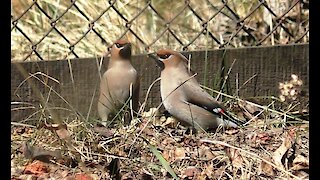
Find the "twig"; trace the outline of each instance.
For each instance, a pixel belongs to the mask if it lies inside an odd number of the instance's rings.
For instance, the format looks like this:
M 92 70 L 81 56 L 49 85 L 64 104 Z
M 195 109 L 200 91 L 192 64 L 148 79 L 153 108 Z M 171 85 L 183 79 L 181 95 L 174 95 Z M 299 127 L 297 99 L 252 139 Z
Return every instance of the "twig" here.
M 221 93 L 225 85 L 226 84 L 232 69 L 234 64 L 236 60 L 235 58 L 231 65 L 229 69 L 228 70 L 227 75 L 223 77 L 224 79 L 223 83 L 220 89 L 220 91 Z M 220 95 L 220 92 L 216 98 L 216 100 L 218 100 Z
M 147 101 L 147 99 L 150 93 L 151 89 L 156 82 L 162 79 L 160 77 L 158 78 L 154 81 L 152 82 L 147 91 L 146 94 L 144 102 L 140 109 L 141 109 L 141 112 L 144 112 L 145 105 Z
M 15 122 L 11 122 L 11 125 L 19 126 L 23 126 L 28 127 L 36 128 L 36 126 L 26 124 Z

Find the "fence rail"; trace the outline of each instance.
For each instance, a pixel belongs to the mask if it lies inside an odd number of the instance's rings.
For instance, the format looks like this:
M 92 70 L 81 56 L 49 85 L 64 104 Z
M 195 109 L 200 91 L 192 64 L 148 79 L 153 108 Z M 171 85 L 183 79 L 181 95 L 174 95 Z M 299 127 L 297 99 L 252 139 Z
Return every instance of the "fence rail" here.
M 164 47 L 171 48 L 175 50 L 195 50 L 214 49 L 230 47 L 255 46 L 300 43 L 309 43 L 309 0 L 250 0 L 246 1 L 240 0 L 213 0 L 155 1 L 149 0 L 143 1 L 135 0 L 129 1 L 121 0 L 97 1 L 77 0 L 66 1 L 30 0 L 23 1 L 12 0 L 11 26 L 12 46 L 12 61 L 46 60 L 102 56 L 116 39 L 126 38 L 133 43 L 133 54 L 141 54 L 151 52 Z

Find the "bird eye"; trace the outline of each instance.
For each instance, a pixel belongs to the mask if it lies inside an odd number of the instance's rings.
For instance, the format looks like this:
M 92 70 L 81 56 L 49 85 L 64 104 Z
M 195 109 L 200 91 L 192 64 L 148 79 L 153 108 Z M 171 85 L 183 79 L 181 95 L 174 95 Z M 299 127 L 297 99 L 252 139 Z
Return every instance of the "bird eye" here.
M 166 59 L 169 58 L 171 54 L 165 54 L 164 55 L 160 55 L 158 56 L 162 59 Z

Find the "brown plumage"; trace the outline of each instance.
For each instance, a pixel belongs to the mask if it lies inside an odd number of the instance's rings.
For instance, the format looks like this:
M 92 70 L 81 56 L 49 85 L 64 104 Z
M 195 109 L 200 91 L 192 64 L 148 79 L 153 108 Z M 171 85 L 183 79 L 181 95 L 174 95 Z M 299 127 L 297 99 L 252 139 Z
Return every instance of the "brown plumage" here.
M 204 90 L 200 86 L 195 77 L 192 77 L 194 74 L 188 70 L 187 64 L 188 60 L 181 54 L 175 51 L 166 49 L 162 49 L 157 52 L 157 56 L 161 59 L 156 63 L 162 67 L 160 87 L 162 101 L 165 108 L 170 114 L 187 126 L 192 126 L 198 130 L 205 130 L 214 129 L 221 125 L 225 127 L 237 127 L 236 120 L 232 118 L 225 110 L 223 106 Z
M 106 71 L 103 75 L 100 84 L 100 95 L 98 103 L 98 112 L 101 119 L 103 125 L 106 125 L 108 120 L 112 120 L 110 118 L 115 115 L 128 100 L 130 97 L 130 86 L 132 83 L 132 106 L 134 111 L 137 112 L 138 110 L 139 100 L 140 82 L 138 74 L 131 62 L 131 44 L 128 42 L 123 40 L 119 40 L 114 43 L 111 49 L 111 54 L 108 66 Z M 125 124 L 128 125 L 132 118 L 130 113 L 126 113 L 125 118 Z

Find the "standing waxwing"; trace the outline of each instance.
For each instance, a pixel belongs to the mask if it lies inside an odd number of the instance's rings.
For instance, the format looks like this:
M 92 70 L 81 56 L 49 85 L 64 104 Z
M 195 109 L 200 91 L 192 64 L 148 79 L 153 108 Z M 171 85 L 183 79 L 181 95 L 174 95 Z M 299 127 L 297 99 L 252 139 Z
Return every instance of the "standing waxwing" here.
M 201 88 L 193 73 L 189 71 L 187 63 L 188 61 L 183 55 L 175 51 L 166 49 L 162 49 L 157 52 L 157 56 L 161 59 L 156 58 L 156 62 L 161 69 L 161 75 L 160 88 L 162 101 L 165 108 L 170 114 L 176 118 L 183 124 L 187 126 L 191 126 L 198 130 L 207 130 L 216 129 L 220 124 L 223 127 L 238 127 L 239 121 L 234 119 L 226 112 L 224 107 L 210 95 L 206 91 Z
M 131 44 L 124 40 L 119 40 L 114 43 L 111 49 L 111 54 L 106 72 L 102 76 L 100 84 L 100 96 L 98 102 L 98 112 L 101 119 L 103 125 L 106 125 L 108 120 L 112 120 L 112 118 L 126 103 L 130 108 L 128 99 L 130 98 L 130 87 L 132 87 L 132 105 L 134 113 L 137 113 L 139 104 L 140 79 L 137 72 L 131 63 Z M 130 112 L 125 114 L 125 125 L 130 124 L 132 118 Z

